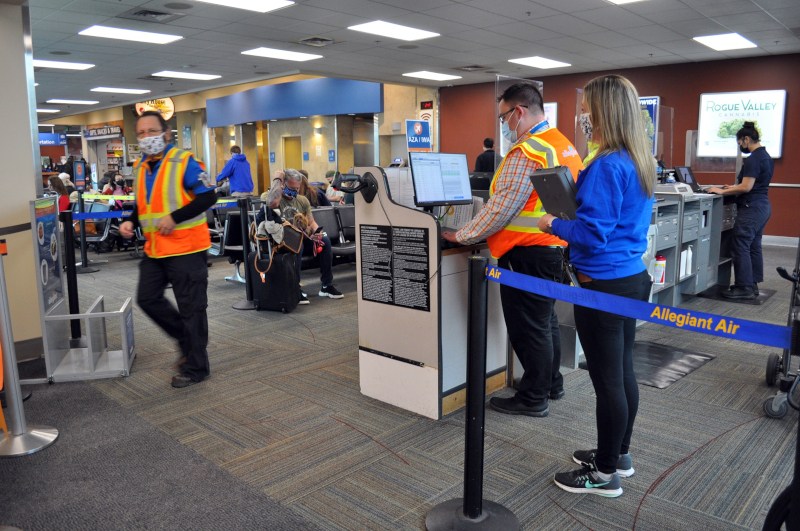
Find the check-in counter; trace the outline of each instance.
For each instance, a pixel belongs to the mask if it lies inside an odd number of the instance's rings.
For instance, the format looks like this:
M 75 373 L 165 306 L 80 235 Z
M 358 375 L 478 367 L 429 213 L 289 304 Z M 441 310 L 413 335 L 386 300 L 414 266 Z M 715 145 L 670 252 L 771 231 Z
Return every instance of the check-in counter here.
M 373 179 L 377 186 L 375 197 L 368 203 L 362 193 L 355 194 L 359 344 L 359 376 L 361 392 L 365 395 L 436 420 L 463 406 L 466 399 L 466 370 L 468 329 L 467 300 L 467 270 L 469 257 L 475 255 L 490 257 L 486 244 L 442 249 L 440 222 L 433 214 L 403 205 L 392 199 L 385 169 L 374 167 L 355 167 L 352 172 L 366 179 Z M 486 366 L 487 394 L 506 386 L 507 338 L 498 284 L 490 282 L 488 288 L 487 362 Z

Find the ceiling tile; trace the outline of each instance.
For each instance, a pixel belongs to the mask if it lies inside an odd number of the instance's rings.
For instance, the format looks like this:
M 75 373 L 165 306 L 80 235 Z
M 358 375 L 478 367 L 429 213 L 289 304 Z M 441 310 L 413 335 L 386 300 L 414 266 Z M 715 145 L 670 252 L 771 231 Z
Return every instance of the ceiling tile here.
M 425 13 L 413 13 L 397 17 L 393 17 L 388 21 L 394 23 L 434 32 L 444 35 L 450 35 L 459 34 L 475 29 L 472 27 L 458 22 L 435 17 Z M 425 39 L 426 42 L 431 39 Z
M 492 26 L 503 23 L 512 23 L 513 19 L 503 16 L 485 12 L 485 11 L 466 5 L 458 4 L 454 4 L 449 6 L 441 7 L 425 11 L 424 13 L 428 15 L 470 26 L 480 28 L 488 26 Z
M 187 16 L 165 24 L 165 26 L 175 26 L 181 28 L 191 28 L 203 30 L 209 30 L 221 27 L 230 24 L 230 21 L 218 20 L 196 16 Z
M 468 0 L 465 4 L 482 10 L 511 18 L 516 20 L 523 21 L 534 18 L 553 16 L 563 13 L 561 11 L 532 2 L 529 0 Z
M 674 41 L 659 43 L 656 46 L 666 51 L 679 55 L 702 53 L 710 49 L 696 41 L 689 39 L 680 41 Z
M 609 4 L 604 0 L 535 0 L 535 3 L 547 7 L 551 8 L 564 13 L 570 13 L 579 12 L 591 9 L 605 7 Z
M 63 11 L 92 14 L 97 15 L 105 15 L 110 17 L 114 17 L 126 11 L 130 10 L 131 6 L 120 3 L 114 3 L 102 2 L 91 0 L 75 0 L 64 7 Z
M 781 54 L 796 53 L 800 53 L 800 43 L 797 44 L 766 46 L 763 49 L 771 54 Z
M 719 34 L 730 33 L 729 29 L 707 18 L 701 16 L 699 19 L 683 21 L 681 23 L 670 25 L 671 30 L 690 38 L 697 36 L 714 35 Z
M 40 7 L 30 7 L 30 14 L 31 20 L 36 20 L 43 19 L 52 14 L 57 12 L 57 9 Z
M 650 57 L 667 56 L 674 55 L 672 53 L 654 46 L 646 45 L 638 45 L 636 46 L 632 46 L 616 48 L 614 49 L 618 51 L 634 57 L 646 59 Z
M 497 25 L 497 26 L 488 27 L 487 30 L 509 36 L 524 41 L 534 42 L 542 40 L 561 37 L 562 34 L 538 27 L 525 22 L 513 22 L 515 23 Z
M 646 1 L 640 1 L 622 5 L 623 8 L 631 12 L 641 15 L 664 12 L 686 8 L 686 5 L 679 0 L 650 0 Z
M 673 23 L 699 19 L 704 17 L 700 13 L 693 9 L 687 8 L 649 14 L 644 14 L 643 16 L 656 23 L 666 25 Z
M 763 12 L 759 6 L 748 0 L 736 0 L 736 1 L 725 3 L 716 3 L 703 6 L 697 6 L 695 9 L 702 14 L 708 17 L 718 17 L 746 13 Z
M 470 41 L 475 43 L 487 46 L 492 46 L 501 47 L 518 41 L 518 39 L 495 32 L 482 29 L 472 29 L 467 36 Z
M 452 0 L 379 0 L 381 4 L 383 4 L 416 12 L 420 12 L 429 9 L 446 6 L 452 4 Z
M 652 23 L 647 19 L 642 17 L 617 6 L 610 6 L 576 13 L 575 12 L 574 16 L 606 28 L 614 30 L 624 28 L 649 25 Z
M 588 49 L 592 48 L 592 45 L 585 41 L 577 39 L 573 37 L 559 37 L 561 38 L 551 39 L 546 42 L 547 45 L 556 49 L 564 51 L 578 53 Z
M 715 60 L 723 60 L 728 58 L 724 54 L 711 50 L 707 52 L 694 54 L 684 54 L 681 56 L 689 61 L 693 62 L 697 62 Z
M 375 18 L 385 20 L 389 17 L 401 16 L 410 12 L 409 10 L 399 8 L 366 0 L 307 0 L 302 3 L 306 6 L 318 7 L 332 11 L 351 14 L 369 18 Z
M 580 39 L 601 47 L 604 48 L 618 48 L 624 46 L 633 46 L 642 44 L 640 40 L 611 31 L 580 35 Z
M 330 10 L 299 3 L 291 6 L 267 14 L 267 15 L 272 14 L 274 15 L 301 21 L 319 21 L 324 18 L 335 14 L 335 12 Z
M 591 23 L 571 15 L 564 14 L 556 16 L 541 18 L 532 22 L 533 25 L 557 32 L 568 36 L 599 32 L 605 30 L 606 28 Z
M 654 43 L 666 42 L 686 39 L 686 37 L 675 32 L 663 26 L 657 25 L 651 25 L 634 28 L 628 28 L 617 30 L 621 33 L 628 36 L 643 42 Z

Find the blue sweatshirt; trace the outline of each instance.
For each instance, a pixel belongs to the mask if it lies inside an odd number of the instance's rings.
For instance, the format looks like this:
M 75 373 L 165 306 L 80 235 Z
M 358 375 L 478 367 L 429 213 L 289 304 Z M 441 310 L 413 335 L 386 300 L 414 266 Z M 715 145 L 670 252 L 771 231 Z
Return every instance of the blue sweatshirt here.
M 577 270 L 594 279 L 616 279 L 638 274 L 646 269 L 642 256 L 647 247 L 647 235 L 652 213 L 653 198 L 647 198 L 639 182 L 635 166 L 626 150 L 601 156 L 590 163 L 588 167 L 580 173 L 577 182 L 577 203 L 576 220 L 570 221 L 555 219 L 552 223 L 552 232 L 570 244 L 570 260 Z
M 228 178 L 231 192 L 238 192 L 251 193 L 253 190 L 253 184 L 250 165 L 244 154 L 234 154 L 217 177 L 216 180 L 218 182 L 223 179 Z

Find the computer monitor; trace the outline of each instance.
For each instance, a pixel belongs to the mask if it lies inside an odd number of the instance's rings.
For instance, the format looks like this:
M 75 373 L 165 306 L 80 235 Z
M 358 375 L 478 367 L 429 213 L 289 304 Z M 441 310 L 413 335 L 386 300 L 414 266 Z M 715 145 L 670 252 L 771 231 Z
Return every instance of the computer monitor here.
M 675 176 L 676 180 L 685 184 L 689 185 L 693 192 L 701 194 L 702 190 L 697 182 L 691 169 L 691 167 L 683 166 L 675 166 Z
M 416 205 L 422 207 L 467 204 L 472 204 L 472 196 L 466 154 L 431 153 L 427 152 L 411 152 L 409 156 L 415 196 L 414 201 Z

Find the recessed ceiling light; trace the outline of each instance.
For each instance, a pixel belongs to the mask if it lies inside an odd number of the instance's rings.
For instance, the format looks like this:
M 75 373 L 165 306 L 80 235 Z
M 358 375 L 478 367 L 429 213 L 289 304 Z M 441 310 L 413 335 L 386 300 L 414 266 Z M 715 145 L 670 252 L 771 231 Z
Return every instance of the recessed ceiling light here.
M 40 124 L 42 123 L 38 124 L 37 123 L 38 127 L 49 127 L 54 128 L 54 124 Z
M 99 101 L 85 100 L 80 100 L 58 99 L 51 99 L 46 101 L 46 103 L 55 104 L 62 104 L 69 105 L 73 104 L 78 105 L 92 105 L 100 103 Z
M 571 66 L 571 64 L 554 60 L 553 60 L 538 56 L 534 56 L 532 57 L 523 58 L 508 60 L 510 62 L 541 69 L 558 68 Z
M 94 67 L 94 64 L 67 62 L 47 60 L 33 59 L 33 67 L 66 69 L 75 70 L 85 70 Z
M 276 122 L 279 120 L 275 119 L 270 119 L 271 122 Z
M 612 3 L 619 5 L 631 3 L 642 1 L 643 0 L 607 0 Z
M 67 137 L 80 137 L 83 135 L 79 134 L 66 134 Z
M 294 61 L 305 61 L 322 58 L 322 55 L 303 53 L 270 48 L 262 47 L 258 48 L 240 52 L 243 54 L 276 59 L 280 59 Z
M 461 76 L 457 76 L 442 74 L 426 71 L 417 71 L 419 72 L 404 73 L 403 76 L 432 80 L 439 81 L 445 81 L 450 80 L 461 79 Z
M 441 34 L 378 20 L 371 22 L 348 27 L 348 29 L 407 41 L 414 41 L 438 36 Z
M 79 35 L 105 38 L 139 42 L 161 44 L 167 44 L 182 39 L 183 36 L 124 29 L 96 25 L 79 32 Z
M 305 116 L 302 116 L 298 118 L 302 119 L 307 119 L 307 117 Z
M 34 87 L 38 86 L 39 84 L 38 83 L 34 83 Z
M 199 0 L 201 2 L 247 10 L 265 13 L 293 5 L 296 2 L 287 0 Z
M 97 87 L 90 90 L 96 92 L 112 93 L 125 94 L 143 94 L 150 93 L 150 90 L 142 89 L 111 88 L 109 87 Z
M 249 123 L 246 123 L 246 125 L 252 125 L 255 123 L 251 122 L 247 122 Z
M 204 74 L 200 74 L 184 72 L 166 71 L 161 71 L 150 75 L 157 77 L 177 78 L 181 79 L 204 80 L 210 80 L 217 79 L 221 77 L 220 75 Z
M 57 113 L 61 111 L 58 109 L 38 109 L 37 107 L 36 112 L 39 113 Z
M 738 49 L 755 48 L 757 45 L 737 33 L 724 34 L 694 37 L 693 40 L 713 49 L 719 51 L 733 50 Z

